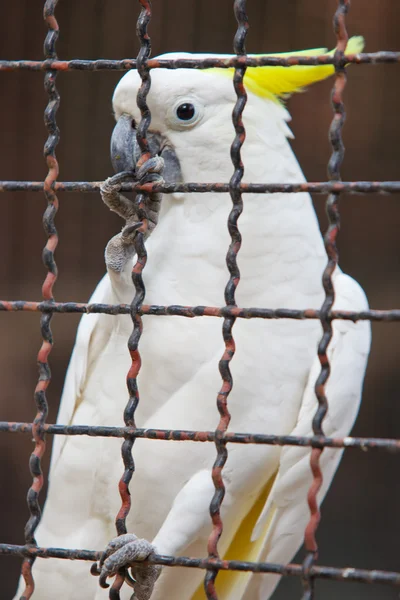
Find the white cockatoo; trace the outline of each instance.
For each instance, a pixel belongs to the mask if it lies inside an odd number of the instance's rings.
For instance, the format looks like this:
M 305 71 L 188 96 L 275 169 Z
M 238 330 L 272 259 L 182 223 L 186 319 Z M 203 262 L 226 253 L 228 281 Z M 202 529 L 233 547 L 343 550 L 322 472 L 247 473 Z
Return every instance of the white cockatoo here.
M 317 408 L 314 385 L 320 370 L 316 347 L 323 333 L 319 321 L 236 319 L 233 330 L 237 350 L 231 363 L 234 386 L 229 397 L 230 431 L 302 436 L 312 435 L 312 420 Z M 134 536 L 122 539 L 120 548 L 104 566 L 103 579 L 132 557 L 148 555 L 153 546 L 158 554 L 205 557 L 211 526 L 209 506 L 215 490 L 210 473 L 217 453 L 213 443 L 158 441 L 137 438 L 133 450 L 136 469 L 131 483 L 132 507 L 127 519 L 128 532 L 143 539 L 134 542 Z M 290 562 L 301 544 L 310 514 L 306 497 L 311 483 L 310 448 L 231 444 L 223 475 L 226 492 L 222 507 L 224 530 L 218 545 L 220 556 L 250 561 Z M 244 240 L 237 259 L 242 276 L 235 295 L 239 307 L 320 308 L 325 297 L 320 278 L 328 260 L 309 194 L 244 194 L 244 210 L 238 224 Z M 141 398 L 134 419 L 143 428 L 214 430 L 220 420 L 215 400 L 222 383 L 217 366 L 224 350 L 220 319 L 206 317 L 189 319 L 173 316 L 146 316 L 139 348 L 143 360 L 138 381 Z M 147 100 L 152 116 L 148 136 L 153 153 L 164 158 L 164 180 L 190 182 L 229 181 L 233 171 L 229 150 L 234 134 L 230 116 L 236 99 L 230 70 L 155 69 Z M 160 208 L 155 201 L 152 219 L 159 208 L 158 222 L 146 243 L 148 260 L 144 273 L 146 304 L 223 306 L 224 289 L 229 277 L 224 258 L 231 239 L 226 225 L 232 202 L 228 193 L 163 194 Z M 81 436 L 55 437 L 49 491 L 36 539 L 40 546 L 103 550 L 115 536 L 115 518 L 121 503 L 117 485 L 123 471 L 120 439 Z M 131 362 L 126 343 L 133 327 L 130 315 L 113 316 L 92 314 L 82 318 L 67 376 L 58 419 L 58 423 L 121 426 L 127 398 L 126 378 Z M 289 143 L 288 113 L 280 98 L 334 73 L 333 65 L 248 68 L 244 80 L 249 97 L 243 116 L 247 136 L 241 152 L 245 168 L 244 182 L 301 182 L 305 179 Z M 347 436 L 357 415 L 370 342 L 369 323 L 336 320 L 328 354 L 332 370 L 326 388 L 330 408 L 323 425 L 326 436 Z M 102 188 L 106 204 L 126 219 L 127 227 L 109 243 L 106 252 L 107 272 L 90 300 L 97 303 L 130 303 L 135 293 L 130 274 L 135 259 L 133 247 L 135 214 L 132 203 L 118 194 L 111 184 Z M 33 570 L 38 600 L 91 600 L 107 599 L 108 595 L 83 561 L 36 559 Z M 136 98 L 141 81 L 137 71 L 129 71 L 118 84 L 112 100 L 117 123 L 111 145 L 113 164 L 118 171 L 135 169 L 139 154 L 136 139 L 136 124 L 141 120 Z M 164 568 L 159 578 L 153 567 L 145 586 L 135 591 L 137 599 L 198 600 L 205 597 L 200 569 Z M 279 581 L 278 576 L 234 572 L 218 574 L 216 583 L 219 600 L 268 600 Z M 335 309 L 366 310 L 366 297 L 357 283 L 338 268 L 334 269 Z M 324 478 L 318 498 L 322 501 L 340 461 L 342 450 L 326 448 L 320 457 Z M 352 38 L 347 52 L 362 50 L 363 38 Z M 130 598 L 133 590 L 124 584 L 120 598 Z M 303 53 L 315 56 L 326 51 L 318 48 Z M 191 57 L 187 54 L 168 54 L 166 58 Z

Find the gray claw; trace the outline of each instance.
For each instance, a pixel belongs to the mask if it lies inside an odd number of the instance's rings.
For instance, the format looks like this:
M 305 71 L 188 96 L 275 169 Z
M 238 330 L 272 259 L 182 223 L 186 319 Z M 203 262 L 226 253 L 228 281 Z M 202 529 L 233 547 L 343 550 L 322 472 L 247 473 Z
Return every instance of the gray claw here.
M 161 567 L 153 564 L 145 565 L 135 562 L 138 561 L 143 561 L 156 552 L 155 548 L 145 539 L 138 539 L 134 534 L 126 534 L 116 538 L 110 542 L 105 550 L 99 563 L 99 568 L 100 572 L 99 581 L 101 587 L 105 588 L 109 587 L 106 581 L 108 577 L 112 577 L 122 568 L 130 567 L 133 579 L 127 576 L 127 583 L 134 586 L 135 593 L 133 597 L 137 600 L 149 600 L 151 596 L 155 583 L 159 576 L 161 571 Z
M 122 240 L 123 242 L 131 244 L 135 236 L 138 229 L 143 226 L 143 222 L 139 221 L 131 225 L 126 226 L 122 231 Z
M 162 182 L 163 180 L 161 174 L 164 168 L 164 159 L 160 156 L 154 156 L 147 160 L 137 171 L 136 176 L 137 180 L 142 183 L 147 183 L 150 176 L 153 176 L 151 180 Z
M 134 542 L 138 539 L 136 535 L 132 534 L 124 534 L 115 538 L 109 542 L 106 548 L 103 553 L 99 562 L 99 568 L 101 569 L 106 559 L 128 543 Z

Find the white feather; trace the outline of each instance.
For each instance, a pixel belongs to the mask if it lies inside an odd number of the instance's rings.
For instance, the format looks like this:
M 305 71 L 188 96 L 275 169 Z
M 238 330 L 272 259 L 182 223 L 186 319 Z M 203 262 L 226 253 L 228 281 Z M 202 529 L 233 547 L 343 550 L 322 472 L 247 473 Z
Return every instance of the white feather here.
M 273 518 L 264 541 L 264 547 L 260 555 L 260 560 L 277 563 L 286 564 L 290 561 L 302 542 L 305 528 L 310 517 L 307 501 L 307 493 L 312 481 L 310 465 L 310 448 L 287 446 L 281 452 L 279 468 L 275 483 L 253 533 L 253 537 L 257 538 L 261 533 L 269 514 L 273 513 Z M 327 415 L 323 422 L 324 433 L 329 437 L 345 437 L 351 430 L 361 402 L 362 383 L 367 361 L 370 342 L 370 326 L 368 322 L 334 321 L 334 335 L 328 349 L 331 372 L 326 388 L 329 407 Z M 304 395 L 297 423 L 291 434 L 295 436 L 312 436 L 311 423 L 317 409 L 317 403 L 314 386 L 321 369 L 319 361 L 316 357 L 311 369 Z M 365 295 L 359 285 L 353 279 L 339 272 L 335 278 L 336 301 L 333 308 L 339 310 L 366 310 L 368 306 Z M 320 461 L 323 474 L 323 483 L 317 498 L 321 503 L 329 487 L 344 451 L 336 449 L 324 449 Z M 269 599 L 279 580 L 278 576 L 267 576 L 262 578 L 252 577 L 244 600 Z
M 92 344 L 92 337 L 95 331 L 104 335 L 106 329 L 98 326 L 102 316 L 98 313 L 85 315 L 82 317 L 77 331 L 76 339 L 67 372 L 57 420 L 57 423 L 69 425 L 76 409 L 79 404 L 83 394 L 86 381 L 88 365 L 94 363 L 102 348 L 102 343 Z M 111 303 L 112 293 L 108 276 L 107 275 L 102 278 L 91 297 L 88 303 Z M 67 438 L 63 436 L 54 436 L 51 460 L 50 471 L 54 468 L 56 464 Z
M 232 362 L 233 390 L 229 397 L 230 431 L 308 435 L 315 403 L 311 387 L 316 374 L 315 355 L 320 333 L 319 322 L 237 320 L 233 329 L 237 350 Z M 320 308 L 324 296 L 320 280 L 327 259 L 309 195 L 260 195 L 244 195 L 244 211 L 239 224 L 244 239 L 238 260 L 242 276 L 236 296 L 239 306 Z M 139 427 L 215 430 L 219 417 L 215 401 L 221 382 L 217 364 L 224 350 L 220 320 L 212 318 L 145 317 L 140 347 L 142 366 L 139 377 L 140 401 L 135 418 Z M 132 508 L 128 518 L 128 530 L 155 542 L 160 553 L 204 555 L 210 528 L 208 510 L 213 488 L 210 475 L 216 448 L 211 444 L 136 440 L 133 452 L 137 468 L 132 483 Z M 191 194 L 184 197 L 164 196 L 159 223 L 147 243 L 149 259 L 145 271 L 146 303 L 223 305 L 223 288 L 228 280 L 225 256 L 230 240 L 225 222 L 232 205 L 228 194 Z M 102 549 L 115 534 L 114 520 L 120 505 L 118 482 L 123 470 L 120 454 L 121 440 L 72 436 L 55 446 L 45 511 L 36 535 L 40 545 Z M 235 95 L 229 79 L 190 70 L 170 71 L 159 69 L 152 72 L 152 85 L 148 100 L 152 115 L 152 127 L 168 137 L 179 157 L 185 181 L 228 181 L 233 171 L 228 151 L 234 135 L 230 121 Z M 229 446 L 229 457 L 223 472 L 227 492 L 223 503 L 224 533 L 218 546 L 222 555 L 269 477 L 280 468 L 272 500 L 280 512 L 266 541 L 266 555 L 292 557 L 300 542 L 307 513 L 302 502 L 309 483 L 307 450 L 238 444 Z M 127 400 L 126 375 L 131 361 L 125 345 L 133 327 L 129 316 L 84 316 L 69 370 L 58 421 L 94 425 L 123 425 L 123 410 Z M 243 150 L 246 182 L 301 181 L 305 179 L 287 141 L 287 113 L 283 107 L 250 94 L 244 115 L 247 138 Z M 337 322 L 336 340 L 331 347 L 333 370 L 328 389 L 332 409 L 325 422 L 326 431 L 348 433 L 356 414 L 368 345 L 368 326 Z M 34 568 L 38 598 L 50 600 L 56 585 L 62 592 L 62 600 L 104 599 L 108 595 L 79 561 L 37 561 Z M 167 598 L 191 599 L 204 575 L 200 570 L 164 569 L 151 600 Z M 168 127 L 168 109 L 180 98 L 195 97 L 204 110 L 200 124 L 186 132 Z M 140 78 L 131 70 L 120 82 L 113 97 L 116 116 L 126 112 L 139 121 L 136 96 Z M 134 289 L 106 276 L 92 300 L 130 302 Z M 357 287 L 342 275 L 337 275 L 337 307 L 348 301 L 357 308 Z M 293 517 L 298 509 L 301 527 L 291 532 Z M 327 466 L 326 485 L 337 465 Z M 327 461 L 331 451 L 324 451 L 323 462 Z M 228 600 L 241 600 L 239 592 Z

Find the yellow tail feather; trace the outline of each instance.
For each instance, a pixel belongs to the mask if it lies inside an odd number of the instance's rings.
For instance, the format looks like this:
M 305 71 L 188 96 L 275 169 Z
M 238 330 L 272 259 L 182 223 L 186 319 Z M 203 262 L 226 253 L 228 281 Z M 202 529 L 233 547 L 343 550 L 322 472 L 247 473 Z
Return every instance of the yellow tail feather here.
M 272 511 L 264 527 L 261 535 L 252 543 L 251 536 L 256 523 L 263 509 L 276 477 L 276 472 L 270 479 L 260 494 L 253 506 L 240 525 L 224 557 L 227 560 L 254 561 L 258 561 L 266 538 L 273 515 Z M 219 600 L 228 600 L 240 597 L 239 593 L 243 594 L 252 575 L 252 572 L 228 571 L 220 571 L 216 581 L 216 587 Z M 203 585 L 201 584 L 192 598 L 192 600 L 203 600 L 206 598 Z

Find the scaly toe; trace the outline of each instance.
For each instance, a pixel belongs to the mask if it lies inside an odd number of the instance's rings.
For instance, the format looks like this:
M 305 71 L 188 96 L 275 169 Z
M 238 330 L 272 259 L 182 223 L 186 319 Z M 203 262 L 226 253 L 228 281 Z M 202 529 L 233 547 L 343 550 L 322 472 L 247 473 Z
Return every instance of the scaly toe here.
M 154 156 L 145 162 L 138 170 L 136 174 L 136 180 L 143 184 L 149 180 L 154 181 L 161 181 L 162 179 L 161 174 L 164 168 L 164 161 L 162 157 L 158 156 Z
M 133 173 L 126 171 L 124 171 L 106 179 L 100 186 L 100 190 L 101 194 L 110 195 L 114 194 L 120 191 L 121 185 L 124 181 L 131 180 L 133 179 Z
M 99 580 L 100 586 L 104 588 L 110 587 L 107 583 L 107 578 L 115 575 L 121 568 L 132 567 L 133 581 L 130 577 L 128 582 L 131 586 L 135 581 L 135 597 L 138 600 L 149 600 L 155 583 L 162 569 L 156 565 L 138 565 L 136 561 L 145 561 L 150 555 L 155 553 L 155 548 L 147 540 L 139 539 L 135 536 L 131 534 L 125 534 L 111 541 L 104 552 L 99 564 L 100 573 Z

